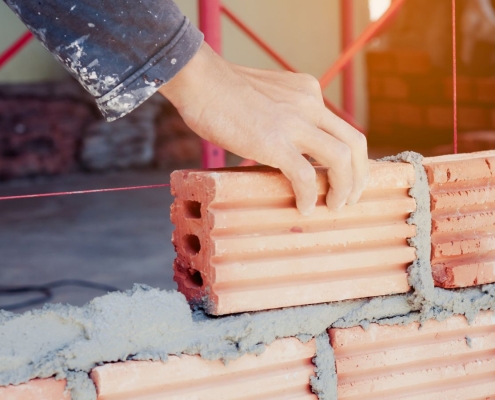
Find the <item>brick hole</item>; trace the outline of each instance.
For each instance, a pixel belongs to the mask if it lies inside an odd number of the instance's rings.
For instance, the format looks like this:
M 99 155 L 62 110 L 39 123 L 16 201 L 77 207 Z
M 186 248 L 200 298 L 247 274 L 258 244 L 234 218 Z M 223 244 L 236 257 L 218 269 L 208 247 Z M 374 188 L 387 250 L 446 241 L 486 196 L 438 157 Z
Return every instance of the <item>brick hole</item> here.
M 194 269 L 190 268 L 188 271 L 189 279 L 194 285 L 198 287 L 202 287 L 203 285 L 203 280 L 202 276 L 200 272 Z
M 200 219 L 201 217 L 201 203 L 197 201 L 184 201 L 184 213 L 186 218 L 196 219 Z
M 196 255 L 200 252 L 201 248 L 200 240 L 199 240 L 198 236 L 190 234 L 183 236 L 183 242 L 184 248 L 187 253 L 191 255 Z

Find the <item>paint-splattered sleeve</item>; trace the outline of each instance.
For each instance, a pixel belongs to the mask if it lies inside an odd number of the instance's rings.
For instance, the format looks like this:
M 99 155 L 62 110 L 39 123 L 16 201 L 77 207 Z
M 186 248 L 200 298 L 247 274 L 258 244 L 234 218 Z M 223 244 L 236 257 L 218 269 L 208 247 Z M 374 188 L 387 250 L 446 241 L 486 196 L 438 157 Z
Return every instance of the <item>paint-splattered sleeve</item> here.
M 198 50 L 203 40 L 201 32 L 189 22 L 172 0 L 4 0 L 41 42 L 80 82 L 95 98 L 102 113 L 109 122 L 125 115 L 140 105 L 180 71 Z

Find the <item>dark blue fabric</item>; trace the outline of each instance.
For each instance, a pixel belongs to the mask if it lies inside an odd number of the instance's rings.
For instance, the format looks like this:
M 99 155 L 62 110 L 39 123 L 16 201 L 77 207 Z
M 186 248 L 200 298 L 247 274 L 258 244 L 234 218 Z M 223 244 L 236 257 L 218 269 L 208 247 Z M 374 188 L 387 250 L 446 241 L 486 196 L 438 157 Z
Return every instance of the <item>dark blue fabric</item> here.
M 80 82 L 95 98 L 100 109 L 109 122 L 129 113 L 156 92 L 160 86 L 172 79 L 187 63 L 198 50 L 203 40 L 201 32 L 189 22 L 172 0 L 4 0 L 41 42 Z

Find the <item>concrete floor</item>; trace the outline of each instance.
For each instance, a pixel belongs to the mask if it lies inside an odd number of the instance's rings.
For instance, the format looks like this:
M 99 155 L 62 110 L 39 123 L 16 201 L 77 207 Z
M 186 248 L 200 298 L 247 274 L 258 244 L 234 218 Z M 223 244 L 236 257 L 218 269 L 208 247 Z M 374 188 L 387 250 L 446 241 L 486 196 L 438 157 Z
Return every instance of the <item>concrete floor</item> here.
M 0 202 L 0 285 L 41 284 L 60 279 L 81 279 L 113 285 L 121 289 L 130 289 L 135 281 L 164 289 L 176 288 L 172 278 L 172 263 L 175 255 L 171 240 L 173 228 L 169 218 L 169 209 L 172 199 L 169 188 L 155 189 L 8 201 Z M 37 193 L 168 183 L 170 174 L 166 171 L 146 171 L 113 172 L 102 174 L 77 174 L 33 180 L 21 180 L 0 184 L 0 196 Z M 89 288 L 67 287 L 56 289 L 52 302 L 80 305 L 103 293 Z M 35 296 L 0 296 L 0 307 Z

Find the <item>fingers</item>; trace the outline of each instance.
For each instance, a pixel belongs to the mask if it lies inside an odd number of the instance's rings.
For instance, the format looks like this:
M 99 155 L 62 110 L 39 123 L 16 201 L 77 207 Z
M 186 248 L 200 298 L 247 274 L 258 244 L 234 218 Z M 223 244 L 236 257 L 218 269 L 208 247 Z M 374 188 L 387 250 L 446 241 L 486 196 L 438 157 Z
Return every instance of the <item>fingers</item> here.
M 317 197 L 316 172 L 314 168 L 306 158 L 298 152 L 296 148 L 288 143 L 284 148 L 276 149 L 276 155 L 273 159 L 272 166 L 279 168 L 282 172 L 291 182 L 296 198 L 296 204 L 299 211 L 302 215 L 309 216 L 314 210 L 316 205 Z
M 327 194 L 326 201 L 327 205 L 330 210 L 337 211 L 341 209 L 348 201 L 354 186 L 354 176 L 352 164 L 352 156 L 350 148 L 345 144 L 334 137 L 316 128 L 308 126 L 304 137 L 304 141 L 300 144 L 301 150 L 311 155 L 320 164 L 328 168 L 327 172 L 330 188 Z
M 353 185 L 347 200 L 347 204 L 355 204 L 359 199 L 369 180 L 369 164 L 368 159 L 367 144 L 365 136 L 341 119 L 329 111 L 325 109 L 317 126 L 322 130 L 330 134 L 333 138 L 338 140 L 342 144 L 346 145 L 350 154 L 350 160 L 352 168 L 352 179 Z M 333 183 L 331 188 L 334 188 Z

